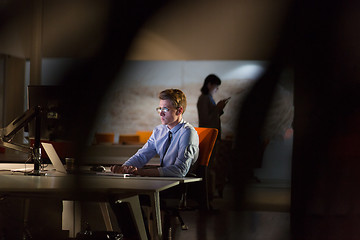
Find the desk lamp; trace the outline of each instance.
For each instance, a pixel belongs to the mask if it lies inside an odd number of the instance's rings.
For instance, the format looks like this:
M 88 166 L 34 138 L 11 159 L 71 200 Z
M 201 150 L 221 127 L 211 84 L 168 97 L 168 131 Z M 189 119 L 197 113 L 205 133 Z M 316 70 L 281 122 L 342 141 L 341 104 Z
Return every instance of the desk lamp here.
M 28 175 L 37 175 L 37 176 L 41 175 L 40 169 L 41 163 L 41 157 L 40 138 L 41 110 L 40 106 L 35 106 L 26 111 L 25 113 L 11 122 L 7 127 L 0 129 L 0 146 L 4 146 L 4 147 L 31 154 L 32 159 L 34 164 L 34 168 L 33 172 Z M 33 146 L 27 146 L 11 142 L 16 133 L 34 119 L 35 117 L 35 141 Z

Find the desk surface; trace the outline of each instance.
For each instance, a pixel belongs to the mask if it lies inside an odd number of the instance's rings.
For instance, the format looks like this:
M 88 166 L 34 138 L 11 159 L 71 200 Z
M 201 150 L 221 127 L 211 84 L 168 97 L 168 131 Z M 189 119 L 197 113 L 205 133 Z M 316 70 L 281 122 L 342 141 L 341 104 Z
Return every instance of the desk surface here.
M 25 167 L 24 164 L 0 164 L 0 169 L 3 170 L 0 175 L 0 192 L 35 192 L 39 193 L 44 192 L 65 192 L 82 191 L 102 193 L 124 193 L 129 192 L 137 194 L 153 192 L 159 192 L 181 183 L 186 183 L 203 180 L 200 178 L 187 178 L 165 177 L 130 177 L 124 178 L 108 176 L 85 175 L 57 174 L 53 174 L 49 176 L 33 176 L 25 175 L 22 173 L 12 173 L 9 169 L 21 169 Z M 52 165 L 48 165 L 47 169 L 52 169 Z M 31 164 L 27 167 L 31 169 Z
M 38 176 L 16 175 L 0 175 L 0 193 L 23 192 L 32 192 L 36 193 L 47 192 L 45 193 L 54 192 L 59 192 L 79 190 L 89 191 L 99 193 L 121 193 L 128 192 L 135 193 L 158 192 L 179 184 L 179 180 L 156 180 L 158 179 L 144 181 L 136 178 L 111 178 L 99 176 L 73 176 L 69 175 L 65 176 Z
M 135 179 L 140 180 L 152 180 L 169 181 L 179 181 L 179 183 L 189 183 L 193 182 L 202 181 L 202 178 L 194 177 L 186 177 L 182 178 L 178 177 L 149 177 L 135 176 L 133 177 L 128 177 L 124 178 L 125 180 L 129 179 L 131 180 Z M 117 178 L 119 177 L 106 176 L 106 178 Z
M 0 195 L 18 196 L 55 198 L 65 200 L 88 200 L 102 201 L 106 200 L 109 195 L 115 194 L 119 194 L 124 197 L 128 195 L 131 196 L 142 194 L 149 194 L 151 201 L 151 205 L 154 212 L 155 219 L 154 224 L 154 239 L 161 239 L 162 234 L 161 227 L 159 192 L 180 184 L 192 181 L 200 181 L 202 178 L 190 178 L 138 177 L 133 177 L 123 178 L 107 176 L 85 175 L 78 175 L 64 174 L 56 176 L 30 176 L 19 173 L 11 174 L 10 169 L 19 168 L 23 168 L 25 164 L 0 164 L 0 169 L 7 170 L 0 173 Z

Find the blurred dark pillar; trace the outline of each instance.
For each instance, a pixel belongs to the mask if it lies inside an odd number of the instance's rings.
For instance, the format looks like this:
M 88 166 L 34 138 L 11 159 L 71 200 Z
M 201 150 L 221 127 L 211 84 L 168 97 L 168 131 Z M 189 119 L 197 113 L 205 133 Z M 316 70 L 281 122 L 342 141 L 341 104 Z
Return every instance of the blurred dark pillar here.
M 296 33 L 295 54 L 295 95 L 294 144 L 292 182 L 292 200 L 291 215 L 292 235 L 294 240 L 331 239 L 357 239 L 360 234 L 359 202 L 360 198 L 357 188 L 360 178 L 360 126 L 360 102 L 358 98 L 360 87 L 359 48 L 360 36 L 357 30 L 360 21 L 359 14 L 359 3 L 350 1 L 334 1 L 333 2 L 306 0 L 297 2 L 296 11 L 296 23 L 294 27 Z

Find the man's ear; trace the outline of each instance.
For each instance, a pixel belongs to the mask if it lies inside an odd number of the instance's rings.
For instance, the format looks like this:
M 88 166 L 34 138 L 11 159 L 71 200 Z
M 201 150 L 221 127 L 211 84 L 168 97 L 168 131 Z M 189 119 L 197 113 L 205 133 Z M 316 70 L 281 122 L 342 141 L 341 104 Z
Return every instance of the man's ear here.
M 176 114 L 178 115 L 183 113 L 183 107 L 179 107 L 177 110 Z

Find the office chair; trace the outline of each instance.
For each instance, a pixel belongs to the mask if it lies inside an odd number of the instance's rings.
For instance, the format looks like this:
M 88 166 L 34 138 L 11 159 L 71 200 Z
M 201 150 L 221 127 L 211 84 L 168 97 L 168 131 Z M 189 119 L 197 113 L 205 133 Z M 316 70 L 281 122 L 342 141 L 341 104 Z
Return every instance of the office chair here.
M 115 135 L 114 133 L 95 133 L 95 144 L 110 143 L 110 144 L 114 143 L 114 139 Z
M 192 166 L 188 174 L 188 177 L 200 177 L 203 179 L 201 182 L 197 182 L 190 185 L 186 185 L 186 188 L 192 188 L 190 189 L 186 189 L 182 205 L 184 209 L 186 206 L 187 195 L 191 194 L 193 198 L 197 199 L 200 208 L 204 209 L 209 210 L 210 206 L 209 207 L 208 190 L 207 173 L 208 167 L 213 150 L 218 134 L 218 130 L 214 128 L 207 128 L 197 127 L 194 129 L 198 132 L 199 138 L 199 154 L 197 162 Z
M 150 137 L 152 133 L 152 131 L 137 131 L 136 133 L 139 137 L 139 141 L 141 144 L 145 144 Z
M 119 137 L 119 144 L 128 144 L 139 145 L 140 143 L 140 139 L 139 135 L 135 134 L 120 134 Z
M 196 127 L 195 129 L 199 136 L 199 154 L 198 159 L 194 165 L 191 168 L 187 176 L 188 177 L 201 177 L 203 181 L 197 182 L 184 184 L 183 186 L 179 186 L 182 192 L 180 202 L 177 208 L 168 209 L 171 213 L 169 214 L 173 217 L 177 217 L 181 225 L 182 230 L 187 230 L 188 228 L 180 215 L 180 210 L 190 210 L 194 209 L 187 206 L 188 197 L 197 202 L 199 210 L 200 209 L 210 210 L 208 195 L 207 169 L 218 134 L 218 130 L 214 128 L 206 128 Z

